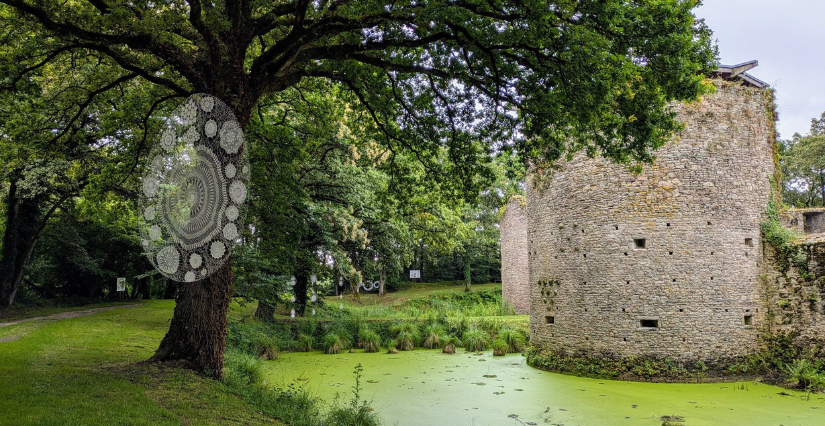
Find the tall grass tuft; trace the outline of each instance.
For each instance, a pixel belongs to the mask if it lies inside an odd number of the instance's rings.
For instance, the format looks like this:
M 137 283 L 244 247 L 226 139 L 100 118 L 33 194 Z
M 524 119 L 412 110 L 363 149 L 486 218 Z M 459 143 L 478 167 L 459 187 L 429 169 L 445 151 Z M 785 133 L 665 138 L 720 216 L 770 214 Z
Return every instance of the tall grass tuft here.
M 420 336 L 418 328 L 413 322 L 403 322 L 392 327 L 392 330 L 395 334 L 395 338 L 399 350 L 413 350 L 420 340 Z
M 492 344 L 493 352 L 493 356 L 504 356 L 507 352 L 508 346 L 506 342 L 499 338 L 495 338 Z
M 509 326 L 503 326 L 500 330 L 497 336 L 497 339 L 505 343 L 506 346 L 505 351 L 508 353 L 519 353 L 525 348 L 526 340 L 523 334 Z
M 314 340 L 312 335 L 305 334 L 301 333 L 298 337 L 295 342 L 295 347 L 297 351 L 306 352 L 311 351 L 314 347 Z
M 379 351 L 380 342 L 380 338 L 378 334 L 373 330 L 367 327 L 362 327 L 359 333 L 359 346 L 363 348 L 364 352 L 373 353 Z
M 454 354 L 456 346 L 461 344 L 460 340 L 456 337 L 451 335 L 444 336 L 443 342 L 444 346 L 443 347 L 442 352 L 448 354 Z
M 485 351 L 489 343 L 489 335 L 483 330 L 476 328 L 472 328 L 463 334 L 462 339 L 466 351 L 471 352 Z
M 445 331 L 444 327 L 440 324 L 436 323 L 431 323 L 424 326 L 423 332 L 424 336 L 424 340 L 422 346 L 428 349 L 438 348 L 442 347 L 443 343 L 443 336 L 445 335 Z
M 398 345 L 396 340 L 394 339 L 390 339 L 386 341 L 387 353 L 390 354 L 396 354 L 398 353 L 397 346 Z
M 349 342 L 346 338 L 335 332 L 328 332 L 324 337 L 322 343 L 322 348 L 326 354 L 336 354 L 349 348 Z

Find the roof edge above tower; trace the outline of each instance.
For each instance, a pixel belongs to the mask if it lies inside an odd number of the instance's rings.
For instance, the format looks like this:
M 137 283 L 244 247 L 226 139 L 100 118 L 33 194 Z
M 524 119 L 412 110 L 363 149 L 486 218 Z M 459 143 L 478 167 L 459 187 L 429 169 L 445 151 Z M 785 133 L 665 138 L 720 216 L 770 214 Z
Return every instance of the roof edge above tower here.
M 756 78 L 744 71 L 747 71 L 758 66 L 758 60 L 753 60 L 747 62 L 735 65 L 719 65 L 718 69 L 712 73 L 712 76 L 724 79 L 730 81 L 742 81 L 747 85 L 752 87 L 761 88 L 759 89 L 770 87 L 767 83 Z

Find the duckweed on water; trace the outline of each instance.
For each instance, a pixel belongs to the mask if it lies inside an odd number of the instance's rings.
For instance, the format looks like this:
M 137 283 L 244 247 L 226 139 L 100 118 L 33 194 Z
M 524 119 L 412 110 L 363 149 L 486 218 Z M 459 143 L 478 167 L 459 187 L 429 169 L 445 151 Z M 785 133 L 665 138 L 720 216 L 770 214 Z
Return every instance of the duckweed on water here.
M 761 425 L 810 426 L 825 425 L 825 395 L 809 394 L 753 382 L 702 384 L 674 384 L 629 382 L 593 379 L 550 373 L 528 367 L 522 355 L 514 354 L 493 358 L 488 351 L 482 356 L 466 353 L 449 356 L 436 349 L 406 352 L 396 355 L 358 353 L 329 356 L 319 352 L 283 354 L 279 360 L 266 362 L 266 379 L 272 383 L 294 383 L 297 377 L 309 377 L 306 387 L 328 401 L 337 393 L 346 393 L 354 384 L 352 369 L 357 362 L 364 365 L 364 397 L 388 425 L 472 424 L 477 426 L 511 424 L 516 419 L 524 424 L 607 425 L 642 425 L 659 426 L 668 418 L 688 426 L 735 425 Z M 488 362 L 476 362 L 483 357 Z

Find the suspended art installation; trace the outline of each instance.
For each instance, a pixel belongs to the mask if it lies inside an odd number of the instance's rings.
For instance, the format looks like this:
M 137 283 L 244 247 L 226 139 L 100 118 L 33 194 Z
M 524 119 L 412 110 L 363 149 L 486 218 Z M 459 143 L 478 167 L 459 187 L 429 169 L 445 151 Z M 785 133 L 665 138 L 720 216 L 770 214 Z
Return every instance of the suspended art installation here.
M 192 282 L 204 279 L 219 269 L 229 257 L 243 227 L 245 204 L 250 176 L 250 168 L 245 156 L 244 135 L 231 109 L 218 98 L 203 93 L 192 96 L 168 118 L 150 152 L 150 164 L 142 179 L 142 194 L 139 205 L 144 222 L 140 229 L 142 244 L 150 261 L 164 276 L 175 281 Z

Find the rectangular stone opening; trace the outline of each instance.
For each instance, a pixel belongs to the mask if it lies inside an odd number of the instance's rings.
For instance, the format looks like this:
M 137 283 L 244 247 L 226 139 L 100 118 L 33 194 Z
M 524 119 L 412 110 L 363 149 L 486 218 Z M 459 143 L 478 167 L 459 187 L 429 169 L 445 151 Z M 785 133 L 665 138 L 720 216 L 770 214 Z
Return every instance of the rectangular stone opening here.
M 803 213 L 804 219 L 804 232 L 809 233 L 816 233 L 825 232 L 825 212 L 810 212 L 806 213 Z
M 659 328 L 659 321 L 656 319 L 641 319 L 640 322 L 640 326 L 643 328 Z
M 555 317 L 553 316 L 545 316 L 545 323 L 549 325 L 553 325 L 555 322 Z
M 753 316 L 751 315 L 745 315 L 744 318 L 744 325 L 751 326 L 749 325 L 753 325 Z
M 646 247 L 646 239 L 642 238 L 638 238 L 640 239 L 634 239 L 634 248 L 639 249 L 645 249 Z
M 748 246 L 752 247 L 753 245 L 753 238 L 745 238 L 745 245 Z

